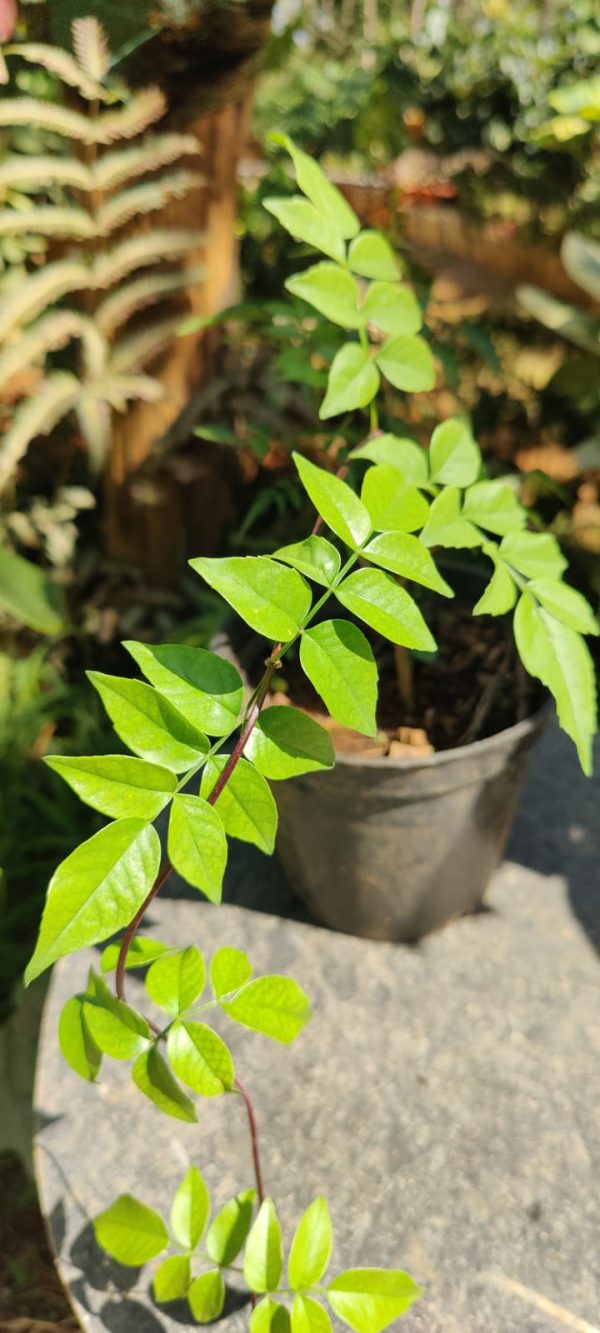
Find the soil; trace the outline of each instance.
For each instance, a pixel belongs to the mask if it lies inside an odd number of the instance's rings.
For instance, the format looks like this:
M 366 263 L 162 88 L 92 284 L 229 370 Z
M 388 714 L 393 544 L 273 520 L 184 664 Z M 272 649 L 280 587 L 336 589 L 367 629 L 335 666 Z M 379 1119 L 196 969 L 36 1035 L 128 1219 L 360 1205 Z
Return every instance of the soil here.
M 285 663 L 284 671 L 286 691 L 272 697 L 278 703 L 294 703 L 331 732 L 335 752 L 361 754 L 368 757 L 414 758 L 455 747 L 499 733 L 533 713 L 540 702 L 540 689 L 525 673 L 516 654 L 510 618 L 474 617 L 471 608 L 456 601 L 441 605 L 439 599 L 422 609 L 438 645 L 438 653 L 428 657 L 393 647 L 370 635 L 380 674 L 377 735 L 373 740 L 340 725 L 327 716 L 322 702 L 295 662 Z
M 26 1173 L 20 1158 L 16 1153 L 7 1152 L 0 1155 L 0 1333 L 80 1333 L 80 1325 L 74 1317 L 56 1272 L 33 1185 Z

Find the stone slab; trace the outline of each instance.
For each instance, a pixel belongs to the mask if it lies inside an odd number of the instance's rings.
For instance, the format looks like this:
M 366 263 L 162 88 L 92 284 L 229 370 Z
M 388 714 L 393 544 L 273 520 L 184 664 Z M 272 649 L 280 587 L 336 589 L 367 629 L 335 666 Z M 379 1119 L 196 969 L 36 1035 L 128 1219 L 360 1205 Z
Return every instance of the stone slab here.
M 405 1266 L 426 1288 L 426 1299 L 397 1325 L 408 1333 L 554 1333 L 565 1326 L 592 1333 L 600 1319 L 598 1146 L 600 1087 L 598 876 L 600 841 L 597 787 L 581 780 L 567 744 L 552 730 L 541 744 L 515 826 L 509 857 L 493 879 L 486 912 L 458 921 L 413 948 L 361 941 L 271 914 L 279 903 L 289 908 L 275 870 L 260 858 L 238 861 L 229 898 L 258 905 L 260 912 L 231 903 L 219 909 L 173 897 L 155 903 L 146 926 L 180 946 L 195 940 L 207 954 L 225 942 L 247 949 L 258 971 L 288 971 L 304 985 L 314 1002 L 314 1020 L 289 1050 L 228 1025 L 238 1071 L 252 1091 L 262 1132 L 266 1185 L 277 1201 L 288 1237 L 300 1210 L 320 1191 L 329 1197 L 337 1238 L 335 1260 L 342 1266 L 378 1263 Z M 129 1084 L 126 1068 L 113 1062 L 99 1087 L 86 1086 L 62 1063 L 55 1036 L 59 1007 L 85 978 L 86 961 L 80 956 L 56 967 L 45 1013 L 36 1090 L 38 1183 L 62 1274 L 86 1333 L 175 1333 L 191 1321 L 179 1309 L 167 1315 L 152 1302 L 147 1274 L 137 1275 L 110 1262 L 96 1249 L 89 1219 L 120 1191 L 130 1190 L 155 1207 L 165 1203 L 189 1162 L 200 1165 L 218 1202 L 252 1181 L 243 1113 L 234 1098 L 201 1103 L 197 1127 L 161 1117 Z M 240 1333 L 248 1327 L 248 1308 L 232 1308 L 218 1326 L 222 1333 Z M 129 981 L 132 999 L 140 983 Z

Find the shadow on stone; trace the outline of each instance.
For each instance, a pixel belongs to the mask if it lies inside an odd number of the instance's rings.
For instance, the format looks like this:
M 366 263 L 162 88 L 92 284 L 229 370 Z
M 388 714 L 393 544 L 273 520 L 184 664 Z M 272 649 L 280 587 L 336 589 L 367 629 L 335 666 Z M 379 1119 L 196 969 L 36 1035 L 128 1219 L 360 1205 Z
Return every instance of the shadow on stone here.
M 96 1290 L 104 1291 L 111 1285 L 124 1292 L 129 1291 L 137 1282 L 142 1269 L 122 1265 L 113 1260 L 101 1249 L 96 1240 L 92 1224 L 88 1222 L 74 1240 L 69 1252 L 69 1258 L 82 1272 L 87 1283 Z
M 63 1248 L 67 1229 L 65 1207 L 62 1198 L 56 1204 L 48 1216 L 47 1223 L 53 1246 L 56 1252 L 60 1254 Z
M 157 1313 L 164 1312 L 170 1320 L 185 1327 L 206 1327 L 193 1318 L 187 1301 L 182 1299 L 162 1304 L 159 1307 L 152 1296 L 153 1306 Z M 209 1326 L 217 1328 L 232 1315 L 250 1305 L 250 1298 L 247 1292 L 234 1289 L 228 1286 L 226 1290 L 225 1304 L 222 1314 L 216 1319 L 211 1322 Z M 137 1326 L 135 1333 L 138 1333 Z
M 164 1333 L 165 1326 L 152 1312 L 139 1302 L 128 1298 L 124 1298 L 117 1301 L 109 1301 L 102 1307 L 101 1318 L 103 1327 L 113 1333 Z

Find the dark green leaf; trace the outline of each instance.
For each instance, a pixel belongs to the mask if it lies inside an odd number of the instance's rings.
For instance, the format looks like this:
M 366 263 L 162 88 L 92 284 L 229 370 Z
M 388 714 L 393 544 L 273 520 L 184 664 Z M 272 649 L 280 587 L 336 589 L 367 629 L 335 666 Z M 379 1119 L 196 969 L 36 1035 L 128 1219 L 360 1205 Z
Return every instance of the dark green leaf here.
M 311 1016 L 310 1004 L 303 989 L 290 977 L 274 975 L 258 978 L 249 982 L 231 1001 L 222 1000 L 221 1005 L 224 1011 L 237 1022 L 284 1044 L 291 1044 Z
M 245 753 L 265 777 L 272 780 L 281 780 L 303 773 L 333 767 L 335 761 L 330 737 L 324 729 L 305 714 L 289 705 L 269 707 L 264 710 L 247 743 Z
M 203 991 L 206 979 L 206 971 L 203 957 L 196 947 L 192 945 L 183 950 L 171 953 L 156 960 L 149 969 L 145 983 L 148 994 L 154 1002 L 172 1016 L 177 1016 L 189 1008 Z
M 409 532 L 422 527 L 426 521 L 429 513 L 429 505 L 419 490 L 414 486 L 404 485 L 397 470 L 389 465 L 383 464 L 370 467 L 365 474 L 361 495 L 374 528 L 379 531 L 400 531 Z
M 75 849 L 57 869 L 51 879 L 36 948 L 25 974 L 27 984 L 61 956 L 99 942 L 129 924 L 155 881 L 160 863 L 160 843 L 155 829 L 140 819 L 125 819 L 109 825 Z
M 366 407 L 376 395 L 381 380 L 376 365 L 369 358 L 368 352 L 356 343 L 348 343 L 338 350 L 330 367 L 327 392 L 320 409 L 320 419 L 328 419 L 344 412 Z
M 439 573 L 429 551 L 417 537 L 401 532 L 383 532 L 372 539 L 362 553 L 369 561 L 389 571 L 452 598 L 455 592 Z
M 302 574 L 323 586 L 330 587 L 339 572 L 341 562 L 339 553 L 335 547 L 323 537 L 313 535 L 300 542 L 283 547 L 274 553 L 275 558 L 293 566 Z
M 189 884 L 198 889 L 212 902 L 219 902 L 221 898 L 223 877 L 227 860 L 227 840 L 222 822 L 215 808 L 198 796 L 180 794 L 173 799 L 168 833 L 168 849 L 169 857 L 176 870 Z
M 153 646 L 134 642 L 126 642 L 123 646 L 129 651 L 147 678 L 189 722 L 202 731 L 214 736 L 227 735 L 238 722 L 243 699 L 243 684 L 238 671 L 231 663 L 214 653 L 201 648 L 178 644 Z
M 137 1267 L 147 1262 L 161 1252 L 168 1243 L 168 1231 L 160 1215 L 130 1195 L 126 1194 L 120 1196 L 113 1204 L 93 1220 L 94 1233 L 98 1244 L 116 1261 L 127 1266 Z
M 252 1292 L 261 1293 L 277 1290 L 282 1270 L 282 1241 L 281 1228 L 274 1204 L 271 1199 L 265 1199 L 261 1206 L 249 1234 L 244 1255 L 244 1276 Z
M 153 820 L 167 802 L 176 785 L 175 777 L 169 770 L 137 758 L 107 755 L 95 757 L 48 756 L 45 762 L 60 775 L 85 803 L 111 818 L 134 817 Z
M 277 828 L 277 807 L 267 782 L 253 765 L 242 757 L 236 766 L 217 800 L 218 813 L 227 835 L 252 843 L 268 854 L 273 853 Z M 216 755 L 207 761 L 202 773 L 201 795 L 207 799 L 227 761 L 227 756 Z
M 187 1250 L 193 1250 L 199 1243 L 204 1233 L 210 1213 L 210 1195 L 205 1182 L 199 1170 L 193 1166 L 187 1171 L 176 1192 L 170 1212 L 170 1223 L 172 1232 L 176 1240 Z
M 99 694 L 117 733 L 128 747 L 143 758 L 161 764 L 178 773 L 194 765 L 209 747 L 205 736 L 190 725 L 184 717 L 152 687 L 142 682 L 90 671 L 88 675 Z
M 394 387 L 407 392 L 416 392 L 430 390 L 435 386 L 435 370 L 432 354 L 427 343 L 418 336 L 396 336 L 388 341 L 377 354 L 376 359 L 377 365 L 382 373 Z
M 303 485 L 318 512 L 330 528 L 348 545 L 354 549 L 360 546 L 368 537 L 371 531 L 371 524 L 367 510 L 352 490 L 346 483 L 322 468 L 316 466 L 298 453 L 294 453 L 293 458 Z
M 168 1057 L 173 1071 L 191 1090 L 204 1097 L 217 1096 L 232 1088 L 235 1076 L 233 1062 L 229 1049 L 215 1031 L 204 1024 L 188 1020 L 184 1022 L 176 1022 L 170 1027 L 167 1042 Z
M 377 569 L 361 569 L 349 575 L 336 591 L 336 595 L 344 606 L 393 643 L 428 652 L 435 650 L 435 642 L 414 600 L 391 576 Z
M 215 1217 L 210 1226 L 206 1238 L 206 1250 L 210 1259 L 220 1265 L 228 1266 L 234 1262 L 243 1247 L 250 1229 L 256 1193 L 256 1189 L 250 1189 L 232 1198 Z
M 296 570 L 284 568 L 266 556 L 253 557 L 232 557 L 221 559 L 202 558 L 190 561 L 191 566 L 215 591 L 219 593 L 248 624 L 259 633 L 273 640 L 287 641 L 296 635 L 310 608 L 311 602 L 311 591 Z
M 153 1045 L 149 1050 L 142 1053 L 138 1058 L 132 1070 L 133 1081 L 143 1094 L 151 1100 L 161 1111 L 178 1119 L 194 1123 L 198 1120 L 193 1104 L 174 1079 L 166 1062 Z
M 377 698 L 377 668 L 369 643 L 359 629 L 347 621 L 337 619 L 319 624 L 304 631 L 300 645 L 300 660 L 304 671 L 325 703 L 331 716 L 345 726 L 353 728 L 369 736 L 375 736 L 377 728 L 375 713 Z

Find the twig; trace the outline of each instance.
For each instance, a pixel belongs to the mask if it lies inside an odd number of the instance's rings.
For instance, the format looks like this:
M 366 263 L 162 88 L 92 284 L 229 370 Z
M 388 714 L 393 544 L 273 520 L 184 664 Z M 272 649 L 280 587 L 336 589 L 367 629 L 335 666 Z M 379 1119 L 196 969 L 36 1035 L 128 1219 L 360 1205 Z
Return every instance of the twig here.
M 483 1278 L 502 1290 L 507 1290 L 520 1297 L 539 1310 L 577 1333 L 600 1333 L 600 1328 L 579 1317 L 555 1303 L 536 1291 L 515 1280 L 500 1274 L 484 1273 Z

